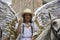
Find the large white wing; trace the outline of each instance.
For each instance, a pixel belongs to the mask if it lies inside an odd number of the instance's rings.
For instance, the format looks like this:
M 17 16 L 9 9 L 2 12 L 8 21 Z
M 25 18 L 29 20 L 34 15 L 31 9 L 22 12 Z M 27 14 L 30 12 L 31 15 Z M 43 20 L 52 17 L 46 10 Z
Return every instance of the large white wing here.
M 36 16 L 39 22 L 39 23 L 43 23 L 41 24 L 45 26 L 49 24 L 50 20 L 50 18 L 49 14 L 51 14 L 52 18 L 55 17 L 56 17 L 60 18 L 59 15 L 60 17 L 59 13 L 60 15 L 60 0 L 56 0 L 52 1 L 42 6 L 35 11 L 35 18 Z
M 49 16 L 49 12 L 51 14 L 51 19 L 53 19 L 57 17 L 57 18 L 60 18 L 60 0 L 55 0 L 48 3 L 37 9 L 35 12 L 35 17 L 36 17 L 42 20 L 38 20 L 38 21 L 42 21 L 42 23 L 45 26 L 45 24 L 48 24 L 50 22 L 50 16 Z M 47 29 L 42 32 L 39 36 L 38 38 L 36 38 L 36 40 L 49 40 L 49 38 L 47 38 L 49 35 L 47 35 L 48 34 L 48 32 L 51 32 L 49 31 L 50 29 L 49 27 L 48 28 L 45 27 Z M 46 30 L 48 30 L 46 31 Z M 41 18 L 42 17 L 42 18 Z M 47 35 L 47 36 L 46 35 Z
M 12 22 L 15 18 L 15 13 L 11 7 L 5 3 L 0 0 L 0 28 L 1 28 L 3 32 L 2 33 L 3 37 L 1 38 L 4 38 L 8 36 L 8 31 L 6 30 L 10 28 L 9 27 L 8 25 L 7 27 L 8 23 Z M 0 30 L 0 32 L 1 32 L 1 31 Z

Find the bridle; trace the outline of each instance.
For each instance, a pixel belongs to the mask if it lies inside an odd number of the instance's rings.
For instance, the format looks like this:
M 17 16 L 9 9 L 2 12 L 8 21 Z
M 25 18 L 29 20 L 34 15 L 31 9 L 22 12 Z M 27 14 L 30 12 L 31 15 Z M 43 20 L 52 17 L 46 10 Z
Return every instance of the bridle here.
M 59 40 L 60 40 L 60 38 L 57 37 L 57 32 L 59 32 L 60 28 L 56 31 L 53 27 L 52 22 L 57 19 L 59 18 L 54 18 L 56 19 L 51 20 L 51 29 L 55 37 Z

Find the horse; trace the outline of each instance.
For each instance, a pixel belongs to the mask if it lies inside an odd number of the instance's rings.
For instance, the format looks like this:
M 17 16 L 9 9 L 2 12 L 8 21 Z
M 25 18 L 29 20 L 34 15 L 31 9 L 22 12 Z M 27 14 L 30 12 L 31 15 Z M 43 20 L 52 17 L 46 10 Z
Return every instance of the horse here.
M 60 19 L 56 18 L 54 19 L 52 19 L 50 24 L 46 30 L 42 32 L 42 34 L 38 35 L 40 36 L 35 39 L 38 40 L 60 40 Z

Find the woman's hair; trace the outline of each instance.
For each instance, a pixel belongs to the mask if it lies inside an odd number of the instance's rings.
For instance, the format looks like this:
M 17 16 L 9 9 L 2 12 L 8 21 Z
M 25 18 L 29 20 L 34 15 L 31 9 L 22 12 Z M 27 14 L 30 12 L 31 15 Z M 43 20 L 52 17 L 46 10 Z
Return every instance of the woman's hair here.
M 26 22 L 25 17 L 26 14 L 24 14 L 22 15 L 23 19 L 23 23 L 25 23 Z M 29 22 L 32 23 L 32 14 L 29 14 L 30 16 L 31 17 Z

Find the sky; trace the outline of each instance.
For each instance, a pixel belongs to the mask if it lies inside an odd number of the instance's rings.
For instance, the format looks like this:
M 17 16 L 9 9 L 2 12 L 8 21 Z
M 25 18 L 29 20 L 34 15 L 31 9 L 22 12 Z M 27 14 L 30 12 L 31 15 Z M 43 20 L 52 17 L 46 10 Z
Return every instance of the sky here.
M 4 2 L 8 4 L 9 5 L 13 4 L 12 3 L 12 0 L 1 0 Z

